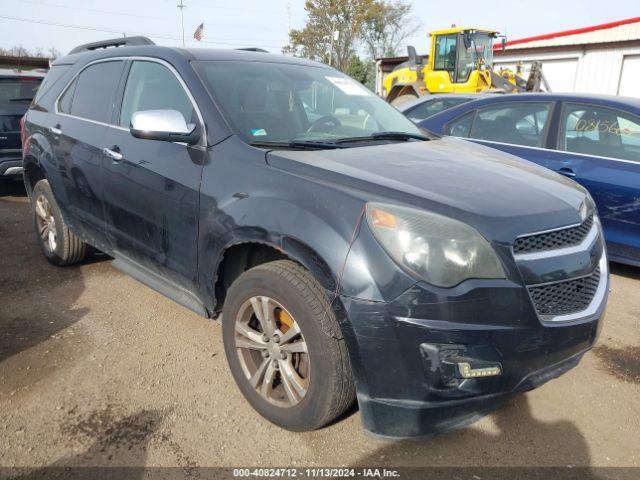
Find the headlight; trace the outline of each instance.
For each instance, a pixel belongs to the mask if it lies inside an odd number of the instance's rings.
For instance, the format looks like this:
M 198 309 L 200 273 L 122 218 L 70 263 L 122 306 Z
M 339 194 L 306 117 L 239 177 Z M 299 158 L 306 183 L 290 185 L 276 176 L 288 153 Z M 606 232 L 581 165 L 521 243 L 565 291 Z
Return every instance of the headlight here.
M 505 278 L 504 270 L 493 249 L 485 238 L 469 225 L 440 215 L 406 207 L 376 203 L 367 203 L 367 221 L 375 237 L 390 256 L 400 265 L 411 271 L 432 285 L 443 287 L 452 287 L 467 279 L 474 278 Z

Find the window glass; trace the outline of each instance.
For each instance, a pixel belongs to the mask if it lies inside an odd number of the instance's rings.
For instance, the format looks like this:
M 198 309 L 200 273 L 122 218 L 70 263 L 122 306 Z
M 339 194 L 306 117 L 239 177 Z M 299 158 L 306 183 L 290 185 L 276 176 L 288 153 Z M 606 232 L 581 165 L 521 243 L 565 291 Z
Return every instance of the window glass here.
M 75 116 L 105 123 L 109 123 L 113 107 L 114 99 L 122 71 L 123 61 L 108 61 L 94 64 L 83 70 L 77 78 L 71 106 L 71 114 Z
M 483 32 L 479 33 L 469 34 L 467 38 L 468 46 L 466 46 L 464 41 L 461 41 L 457 63 L 457 75 L 456 82 L 461 83 L 467 82 L 472 71 L 474 71 L 480 62 L 488 68 L 492 68 L 493 62 L 492 37 L 488 34 Z
M 470 138 L 527 146 L 544 147 L 544 139 L 547 125 L 550 118 L 551 103 L 521 102 L 520 103 L 502 104 L 483 108 L 478 111 L 470 134 Z
M 587 105 L 567 104 L 563 110 L 561 122 L 561 131 L 559 143 L 559 149 L 564 151 L 636 161 L 640 161 L 640 117 L 617 110 L 593 105 Z
M 444 70 L 448 71 L 453 79 L 455 70 L 456 56 L 457 34 L 451 35 L 444 35 L 437 37 L 434 64 L 435 70 Z
M 474 116 L 474 112 L 472 111 L 456 119 L 449 123 L 445 130 L 446 134 L 451 136 L 467 138 L 469 137 Z
M 273 141 L 282 142 L 312 140 L 332 141 L 348 138 L 367 136 L 380 131 L 404 132 L 415 135 L 425 133 L 397 110 L 358 82 L 337 71 L 328 68 L 282 63 L 202 61 L 194 63 L 204 83 L 229 123 L 244 139 L 252 142 Z
M 412 121 L 417 122 L 421 121 L 443 111 L 458 105 L 472 100 L 471 98 L 461 97 L 457 97 L 437 98 L 437 97 L 423 102 L 410 109 L 405 113 Z
M 170 70 L 160 63 L 145 61 L 135 61 L 132 65 L 126 84 L 120 117 L 120 125 L 129 129 L 133 112 L 161 109 L 170 109 L 179 111 L 184 116 L 186 123 L 197 123 L 197 117 L 194 107 L 180 82 Z
M 58 104 L 58 110 L 62 113 L 71 114 L 71 105 L 73 98 L 78 79 L 76 77 L 60 98 Z

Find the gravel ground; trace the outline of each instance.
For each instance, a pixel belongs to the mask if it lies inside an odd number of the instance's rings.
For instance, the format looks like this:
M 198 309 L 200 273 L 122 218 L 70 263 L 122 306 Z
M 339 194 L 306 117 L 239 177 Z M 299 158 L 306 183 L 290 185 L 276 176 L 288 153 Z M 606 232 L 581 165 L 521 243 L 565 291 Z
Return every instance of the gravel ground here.
M 112 268 L 109 259 L 96 257 L 78 267 L 60 268 L 49 265 L 39 251 L 31 225 L 28 201 L 19 183 L 0 185 L 0 454 L 0 466 L 176 466 L 187 476 L 198 466 L 569 466 L 640 466 L 638 410 L 640 403 L 640 269 L 613 265 L 612 288 L 606 322 L 597 347 L 574 370 L 532 392 L 513 399 L 499 410 L 470 427 L 426 441 L 386 441 L 363 433 L 357 409 L 332 426 L 310 433 L 290 433 L 265 422 L 241 397 L 226 366 L 219 323 L 203 319 Z

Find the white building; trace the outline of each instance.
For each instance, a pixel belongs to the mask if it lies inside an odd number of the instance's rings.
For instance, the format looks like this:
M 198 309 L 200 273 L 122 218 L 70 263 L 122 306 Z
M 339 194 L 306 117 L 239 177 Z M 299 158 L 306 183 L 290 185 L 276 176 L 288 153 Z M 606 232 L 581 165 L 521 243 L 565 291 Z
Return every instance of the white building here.
M 572 92 L 620 95 L 640 97 L 640 16 L 605 24 L 508 41 L 503 52 L 498 44 L 494 53 L 495 57 L 494 64 L 496 68 L 503 67 L 515 68 L 515 63 L 522 60 L 524 68 L 524 76 L 528 76 L 528 68 L 532 61 L 541 61 L 542 70 L 553 92 Z

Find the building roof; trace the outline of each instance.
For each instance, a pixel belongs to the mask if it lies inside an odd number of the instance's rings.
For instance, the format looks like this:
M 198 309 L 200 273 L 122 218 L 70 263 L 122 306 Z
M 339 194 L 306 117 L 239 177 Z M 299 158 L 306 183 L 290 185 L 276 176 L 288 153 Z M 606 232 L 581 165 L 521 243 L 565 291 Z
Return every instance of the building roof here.
M 635 17 L 617 21 L 586 27 L 550 33 L 508 41 L 506 44 L 506 49 L 523 49 L 551 47 L 619 42 L 637 41 L 640 42 L 640 17 Z M 498 44 L 494 46 L 494 50 L 500 50 L 502 46 Z

